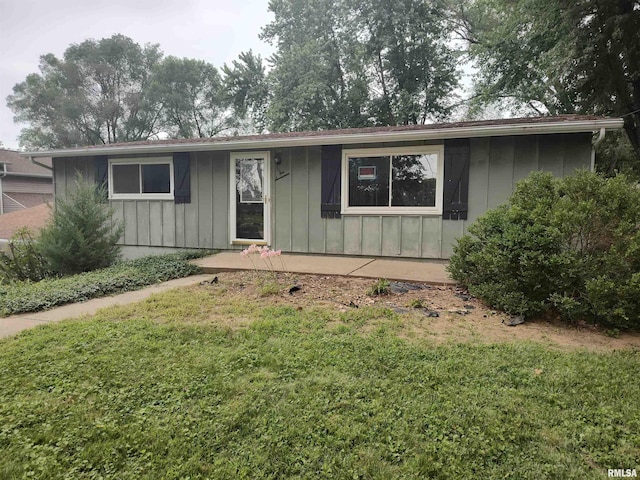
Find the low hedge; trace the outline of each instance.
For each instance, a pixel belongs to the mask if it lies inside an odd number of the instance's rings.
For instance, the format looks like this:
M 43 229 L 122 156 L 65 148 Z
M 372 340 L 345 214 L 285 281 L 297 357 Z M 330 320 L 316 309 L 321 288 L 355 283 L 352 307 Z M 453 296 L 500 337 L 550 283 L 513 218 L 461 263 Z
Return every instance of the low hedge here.
M 57 278 L 50 278 L 37 282 L 24 281 L 0 286 L 0 317 L 18 313 L 38 311 L 69 303 L 81 302 L 94 298 L 138 289 L 156 283 L 200 273 L 201 268 L 188 262 L 191 259 L 200 257 L 211 252 L 187 251 L 181 253 L 151 256 L 118 263 L 110 267 L 72 276 Z

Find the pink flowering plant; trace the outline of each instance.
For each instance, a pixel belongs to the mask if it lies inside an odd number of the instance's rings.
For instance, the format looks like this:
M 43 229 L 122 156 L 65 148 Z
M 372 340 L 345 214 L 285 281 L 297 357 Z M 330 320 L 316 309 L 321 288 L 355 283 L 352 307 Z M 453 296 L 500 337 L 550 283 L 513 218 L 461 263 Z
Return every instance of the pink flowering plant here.
M 265 266 L 267 271 L 272 275 L 273 281 L 277 283 L 276 270 L 274 264 L 274 257 L 278 257 L 284 273 L 286 270 L 281 250 L 273 250 L 268 246 L 260 246 L 253 244 L 240 252 L 241 256 L 247 257 L 251 262 L 256 273 L 263 269 L 258 269 L 258 264 L 254 261 L 253 257 L 259 255 Z

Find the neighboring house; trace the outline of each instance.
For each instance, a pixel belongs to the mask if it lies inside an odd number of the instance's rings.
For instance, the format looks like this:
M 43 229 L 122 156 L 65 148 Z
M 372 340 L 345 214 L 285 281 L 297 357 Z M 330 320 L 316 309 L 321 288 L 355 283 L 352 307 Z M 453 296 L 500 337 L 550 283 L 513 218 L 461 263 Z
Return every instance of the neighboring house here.
M 14 234 L 21 228 L 26 227 L 36 236 L 41 229 L 47 224 L 51 213 L 51 207 L 47 204 L 41 204 L 36 206 L 5 214 L 0 219 L 0 248 L 9 241 Z
M 22 157 L 20 153 L 12 150 L 0 149 L 0 215 L 24 209 L 48 202 L 52 202 L 54 195 L 51 166 L 51 158 L 38 158 L 38 163 L 46 164 L 49 168 L 33 164 L 29 159 Z
M 287 252 L 426 258 L 449 258 L 455 241 L 479 215 L 507 200 L 516 182 L 535 170 L 545 170 L 561 177 L 579 168 L 591 168 L 594 134 L 622 127 L 622 120 L 585 116 L 564 116 L 439 124 L 288 133 L 237 137 L 139 142 L 23 154 L 34 157 L 53 157 L 54 175 L 57 195 L 64 195 L 73 184 L 76 171 L 108 188 L 110 204 L 125 227 L 121 241 L 126 257 L 177 248 L 239 249 L 248 243 L 267 244 Z

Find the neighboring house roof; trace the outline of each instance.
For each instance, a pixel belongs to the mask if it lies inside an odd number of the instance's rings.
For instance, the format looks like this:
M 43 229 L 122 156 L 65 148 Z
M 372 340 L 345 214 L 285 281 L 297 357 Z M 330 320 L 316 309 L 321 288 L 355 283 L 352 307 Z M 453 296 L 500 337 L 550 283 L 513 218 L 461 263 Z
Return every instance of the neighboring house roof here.
M 391 126 L 281 133 L 228 137 L 158 140 L 133 142 L 21 153 L 25 156 L 37 157 L 102 155 L 156 153 L 178 151 L 232 150 L 337 144 L 353 144 L 438 139 L 537 134 L 592 132 L 604 129 L 620 129 L 623 125 L 623 119 L 580 115 L 534 117 L 418 125 Z
M 23 227 L 28 227 L 33 233 L 37 233 L 40 229 L 44 227 L 49 219 L 51 213 L 51 209 L 48 204 L 42 204 L 33 207 L 5 214 L 0 217 L 0 240 L 4 239 L 9 240 L 17 230 Z
M 34 164 L 18 152 L 13 150 L 0 149 L 0 177 L 3 173 L 2 164 L 6 164 L 6 171 L 8 176 L 20 176 L 41 177 L 45 176 L 52 177 L 52 171 Z M 51 158 L 45 158 L 47 157 L 38 159 L 38 162 L 51 166 Z

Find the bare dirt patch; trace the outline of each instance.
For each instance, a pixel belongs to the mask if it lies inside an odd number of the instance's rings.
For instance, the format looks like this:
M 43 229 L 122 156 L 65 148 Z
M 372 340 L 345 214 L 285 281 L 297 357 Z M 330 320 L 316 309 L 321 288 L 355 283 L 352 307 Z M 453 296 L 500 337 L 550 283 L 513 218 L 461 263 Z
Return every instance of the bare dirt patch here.
M 410 282 L 393 285 L 402 292 L 371 296 L 367 293 L 377 281 L 372 279 L 333 276 L 277 273 L 275 277 L 269 274 L 244 271 L 218 273 L 216 283 L 207 283 L 198 287 L 220 292 L 229 304 L 289 305 L 298 309 L 322 308 L 335 311 L 338 317 L 340 313 L 368 307 L 385 307 L 396 313 L 400 321 L 394 323 L 394 328 L 401 337 L 409 339 L 427 339 L 437 343 L 475 341 L 489 343 L 527 340 L 546 344 L 552 347 L 567 349 L 587 349 L 593 351 L 608 351 L 627 348 L 640 349 L 640 333 L 622 333 L 618 339 L 607 336 L 603 330 L 589 326 L 574 326 L 542 319 L 535 320 L 513 327 L 506 326 L 503 322 L 509 319 L 509 315 L 490 309 L 480 301 L 459 288 L 447 286 L 434 286 Z M 234 326 L 232 311 L 225 322 L 229 326 Z M 244 326 L 246 322 L 239 321 L 237 326 Z

